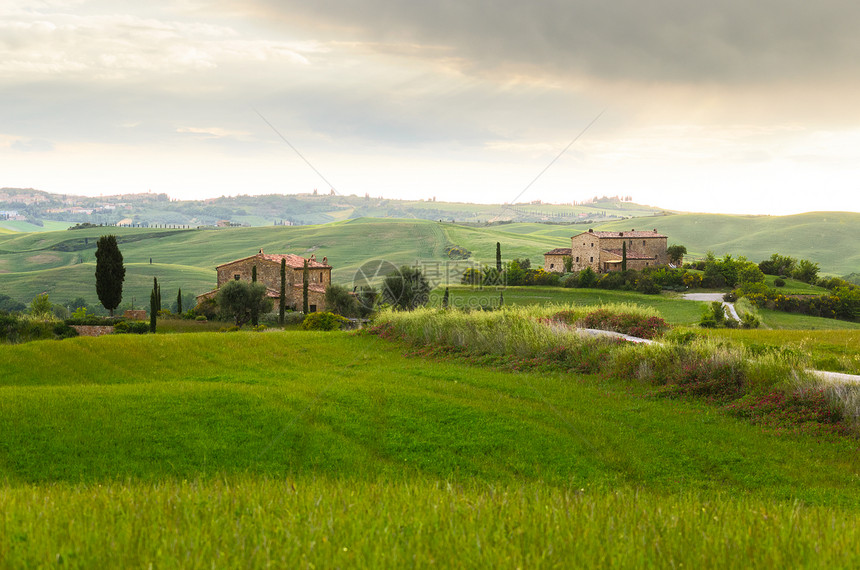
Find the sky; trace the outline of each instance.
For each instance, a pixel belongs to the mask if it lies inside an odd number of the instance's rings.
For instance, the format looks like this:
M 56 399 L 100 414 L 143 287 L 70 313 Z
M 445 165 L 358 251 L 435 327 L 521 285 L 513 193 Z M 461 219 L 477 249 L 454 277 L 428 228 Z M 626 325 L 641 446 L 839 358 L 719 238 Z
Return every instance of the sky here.
M 153 191 L 186 200 L 240 194 L 328 192 L 396 198 L 501 203 L 540 201 L 566 203 L 602 196 L 631 196 L 635 202 L 681 211 L 779 215 L 826 210 L 860 211 L 860 4 L 854 0 L 725 0 L 706 2 L 698 0 L 433 0 L 221 0 L 205 1 L 0 0 L 0 187 L 31 187 L 57 193 L 96 195 Z

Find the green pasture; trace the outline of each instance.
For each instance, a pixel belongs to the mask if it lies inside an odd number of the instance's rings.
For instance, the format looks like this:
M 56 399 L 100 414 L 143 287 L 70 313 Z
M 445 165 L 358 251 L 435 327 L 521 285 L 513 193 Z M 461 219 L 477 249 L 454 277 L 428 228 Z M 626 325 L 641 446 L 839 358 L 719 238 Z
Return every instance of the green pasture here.
M 699 322 L 705 303 L 686 300 L 665 294 L 657 295 L 648 295 L 634 292 L 556 287 L 509 287 L 505 288 L 458 286 L 449 286 L 449 306 L 459 308 L 499 307 L 500 295 L 506 305 L 529 305 L 570 304 L 590 306 L 618 303 L 632 303 L 655 308 L 668 323 L 681 325 L 690 325 Z M 431 292 L 430 306 L 440 307 L 445 290 L 443 286 Z
M 644 388 L 604 378 L 547 373 L 509 373 L 465 364 L 403 357 L 403 347 L 378 338 L 341 333 L 243 332 L 101 337 L 0 346 L 4 370 L 0 385 L 0 560 L 12 567 L 41 565 L 195 567 L 330 566 L 666 566 L 709 567 L 799 565 L 818 567 L 853 567 L 860 558 L 857 441 L 847 439 L 775 434 L 731 418 L 705 403 L 646 398 Z

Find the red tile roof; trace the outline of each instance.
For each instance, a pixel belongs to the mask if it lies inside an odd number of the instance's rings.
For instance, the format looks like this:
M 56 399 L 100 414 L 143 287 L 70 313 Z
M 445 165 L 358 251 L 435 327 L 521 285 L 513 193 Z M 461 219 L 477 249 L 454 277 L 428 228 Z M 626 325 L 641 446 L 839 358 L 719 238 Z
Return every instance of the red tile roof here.
M 286 266 L 295 269 L 303 269 L 305 259 L 301 256 L 293 254 L 269 254 L 259 253 L 252 256 L 231 261 L 217 266 L 216 269 L 255 258 L 265 261 L 273 262 L 280 265 L 282 259 L 286 260 Z M 320 269 L 331 268 L 329 264 L 321 263 L 313 259 L 309 259 L 308 267 L 311 269 Z
M 667 236 L 659 233 L 655 230 L 650 230 L 642 231 L 632 230 L 630 231 L 593 231 L 583 232 L 574 237 L 585 234 L 593 235 L 599 238 L 666 238 Z
M 569 248 L 557 248 L 545 253 L 544 255 L 571 255 L 573 249 Z

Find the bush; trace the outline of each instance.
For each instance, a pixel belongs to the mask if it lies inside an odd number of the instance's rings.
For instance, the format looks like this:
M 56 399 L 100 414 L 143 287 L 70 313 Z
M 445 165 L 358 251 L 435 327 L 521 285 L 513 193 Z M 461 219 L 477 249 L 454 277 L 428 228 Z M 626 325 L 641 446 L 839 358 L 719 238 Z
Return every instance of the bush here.
M 640 338 L 652 339 L 660 335 L 669 329 L 669 325 L 660 317 L 647 316 L 631 313 L 620 313 L 609 311 L 605 309 L 599 309 L 587 314 L 580 322 L 581 327 L 612 331 Z
M 204 322 L 208 321 L 207 317 L 204 315 L 197 315 L 195 318 L 194 316 L 194 320 L 200 322 Z
M 745 313 L 741 315 L 741 326 L 746 329 L 757 328 L 760 326 L 760 321 L 756 316 L 751 313 Z
M 783 287 L 786 285 L 786 281 L 781 278 L 778 278 L 774 280 L 774 286 L 777 287 Z
M 130 322 L 126 321 L 121 321 L 114 325 L 114 334 L 146 334 L 150 330 L 148 322 L 140 321 L 134 321 Z
M 335 330 L 339 330 L 344 324 L 350 322 L 345 317 L 328 312 L 318 312 L 307 315 L 302 322 L 302 329 L 307 330 L 330 331 Z
M 306 316 L 300 312 L 289 311 L 285 312 L 284 319 L 284 325 L 298 325 L 302 324 Z

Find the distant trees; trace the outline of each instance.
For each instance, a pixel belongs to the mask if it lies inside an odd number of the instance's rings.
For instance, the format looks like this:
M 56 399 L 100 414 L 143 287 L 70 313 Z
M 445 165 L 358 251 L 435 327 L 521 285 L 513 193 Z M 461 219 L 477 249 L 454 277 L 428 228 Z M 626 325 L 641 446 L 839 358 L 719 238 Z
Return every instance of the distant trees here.
M 271 310 L 273 303 L 266 295 L 266 287 L 259 283 L 252 283 L 244 281 L 234 280 L 224 284 L 217 292 L 217 303 L 223 315 L 234 318 L 236 326 L 240 327 L 251 319 L 252 312 L 265 313 Z
M 360 312 L 359 303 L 356 297 L 348 290 L 342 286 L 334 284 L 330 284 L 326 289 L 325 298 L 325 303 L 326 311 L 340 315 L 347 318 L 356 318 L 360 316 Z
M 119 249 L 114 235 L 106 235 L 99 238 L 95 255 L 96 259 L 96 290 L 99 300 L 112 317 L 122 299 L 122 292 L 125 273 L 123 262 L 123 257 Z
M 804 259 L 798 260 L 788 256 L 784 256 L 774 253 L 770 258 L 759 263 L 759 267 L 764 274 L 783 276 L 789 276 L 795 279 L 811 284 L 815 284 L 818 280 L 819 264 Z

